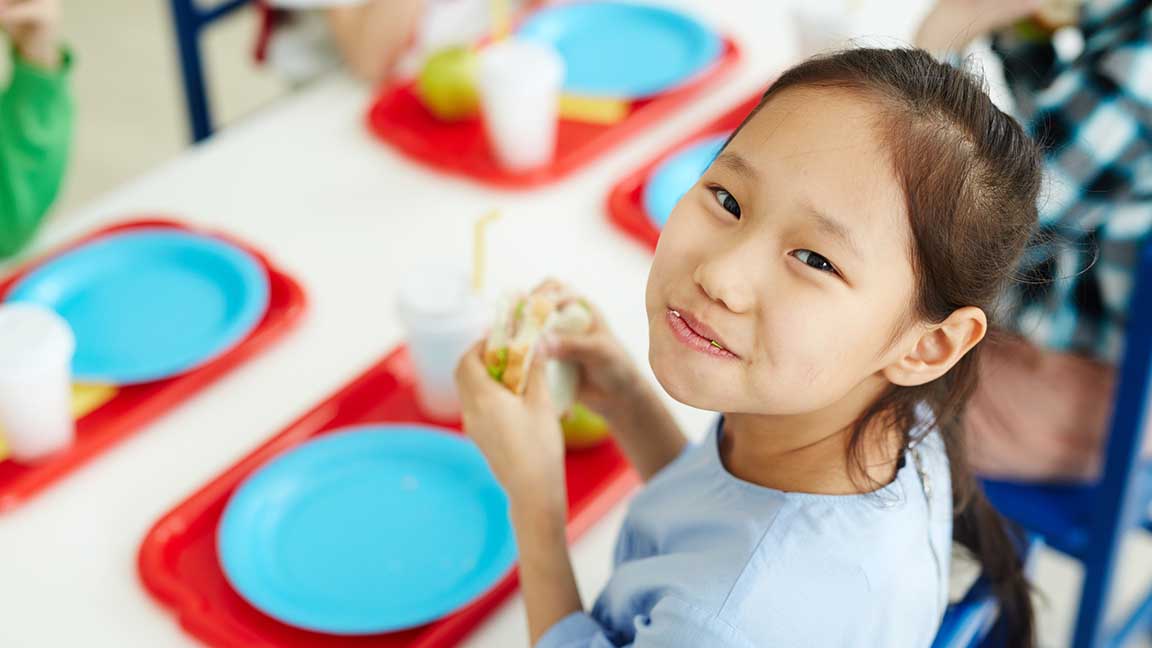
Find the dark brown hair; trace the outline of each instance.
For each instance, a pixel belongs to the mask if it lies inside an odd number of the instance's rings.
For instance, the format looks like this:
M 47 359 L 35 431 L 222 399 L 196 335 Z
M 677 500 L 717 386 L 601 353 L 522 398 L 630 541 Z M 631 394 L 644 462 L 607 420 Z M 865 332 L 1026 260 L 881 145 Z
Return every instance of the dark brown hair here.
M 1013 273 L 1037 222 L 1037 199 L 1041 184 L 1041 158 L 1038 149 L 1017 122 L 994 105 L 978 81 L 967 72 L 937 61 L 923 50 L 857 48 L 810 59 L 788 70 L 772 84 L 743 123 L 751 119 L 767 102 L 788 89 L 823 88 L 852 92 L 881 106 L 877 127 L 886 144 L 893 170 L 902 186 L 912 236 L 909 254 L 917 282 L 907 321 L 940 323 L 959 307 L 976 306 L 993 316 L 998 297 Z M 1017 546 L 1018 531 L 993 509 L 967 467 L 961 417 L 977 382 L 978 344 L 942 377 L 918 387 L 891 386 L 855 423 L 849 448 L 860 471 L 866 432 L 877 427 L 901 429 L 909 437 L 919 426 L 918 407 L 929 406 L 950 458 L 954 508 L 954 538 L 974 553 L 999 600 L 1009 646 L 1034 646 L 1034 621 L 1028 586 Z

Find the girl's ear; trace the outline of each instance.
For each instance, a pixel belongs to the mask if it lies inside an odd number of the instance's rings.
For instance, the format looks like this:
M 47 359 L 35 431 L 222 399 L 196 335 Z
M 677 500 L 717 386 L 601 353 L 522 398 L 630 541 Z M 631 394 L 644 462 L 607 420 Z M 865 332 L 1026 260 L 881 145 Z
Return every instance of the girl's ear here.
M 977 307 L 964 307 L 954 311 L 941 323 L 920 329 L 914 334 L 909 351 L 883 370 L 884 375 L 891 383 L 901 386 L 918 386 L 929 382 L 943 375 L 952 367 L 985 336 L 988 327 L 985 313 Z

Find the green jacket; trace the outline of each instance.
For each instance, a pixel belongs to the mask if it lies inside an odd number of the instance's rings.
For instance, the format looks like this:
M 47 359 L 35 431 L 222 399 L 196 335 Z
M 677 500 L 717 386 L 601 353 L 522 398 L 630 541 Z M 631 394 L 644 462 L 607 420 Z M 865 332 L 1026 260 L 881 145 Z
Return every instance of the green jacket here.
M 48 71 L 32 66 L 14 53 L 12 57 L 12 75 L 8 88 L 0 91 L 0 259 L 16 254 L 29 242 L 57 195 L 64 175 L 72 137 L 73 119 L 73 102 L 67 86 L 72 57 L 65 52 L 59 71 Z

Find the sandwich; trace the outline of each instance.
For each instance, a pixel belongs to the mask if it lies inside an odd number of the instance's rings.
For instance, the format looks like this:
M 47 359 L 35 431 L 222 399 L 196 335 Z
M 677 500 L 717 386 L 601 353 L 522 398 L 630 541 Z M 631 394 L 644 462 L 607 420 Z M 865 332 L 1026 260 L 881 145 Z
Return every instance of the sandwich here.
M 591 312 L 583 302 L 555 284 L 546 284 L 531 293 L 510 297 L 502 308 L 498 309 L 493 326 L 485 347 L 484 358 L 489 374 L 515 394 L 523 394 L 527 385 L 528 375 L 541 338 L 550 333 L 568 335 L 586 332 L 592 328 Z M 579 376 L 576 367 L 568 363 L 551 360 L 545 369 L 553 403 L 560 413 L 568 411 L 574 402 Z

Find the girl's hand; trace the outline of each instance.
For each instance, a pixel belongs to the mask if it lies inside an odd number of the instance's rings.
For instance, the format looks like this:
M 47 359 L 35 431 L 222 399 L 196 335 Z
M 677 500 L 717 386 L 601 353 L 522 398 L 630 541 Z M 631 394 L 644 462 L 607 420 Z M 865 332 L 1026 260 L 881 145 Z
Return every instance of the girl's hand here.
M 1042 0 L 939 0 L 922 22 L 916 35 L 915 42 L 918 47 L 934 52 L 959 51 L 975 38 L 1007 27 L 1037 12 L 1041 8 Z
M 576 364 L 580 368 L 581 378 L 576 400 L 610 419 L 614 418 L 633 403 L 635 394 L 644 384 L 634 364 L 621 344 L 607 326 L 603 317 L 597 309 L 585 300 L 580 301 L 591 313 L 592 325 L 587 333 L 565 335 L 554 334 L 545 339 L 541 350 L 548 356 Z M 563 290 L 562 286 L 554 282 L 546 282 L 541 288 L 553 287 Z
M 33 64 L 52 71 L 60 65 L 59 28 L 59 9 L 58 0 L 0 0 L 0 30 L 8 33 L 21 57 Z
M 496 477 L 506 490 L 513 510 L 564 516 L 567 510 L 564 461 L 565 449 L 558 413 L 552 404 L 544 369 L 545 360 L 540 353 L 530 370 L 528 384 L 523 396 L 515 395 L 490 376 L 483 361 L 484 342 L 481 342 L 464 355 L 456 370 L 456 382 L 460 393 L 463 427 L 485 456 Z

